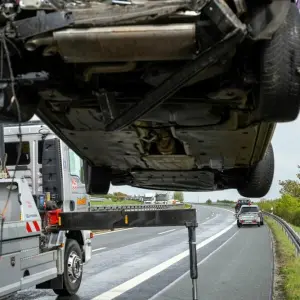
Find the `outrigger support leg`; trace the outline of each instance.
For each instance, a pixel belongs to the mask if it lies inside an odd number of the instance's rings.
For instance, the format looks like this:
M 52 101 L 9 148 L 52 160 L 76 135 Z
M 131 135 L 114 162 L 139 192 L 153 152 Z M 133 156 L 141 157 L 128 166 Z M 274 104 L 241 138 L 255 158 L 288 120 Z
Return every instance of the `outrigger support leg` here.
M 189 247 L 190 261 L 190 276 L 192 280 L 192 294 L 193 300 L 199 300 L 198 297 L 198 289 L 197 285 L 198 273 L 197 256 L 196 241 L 196 229 L 198 226 L 197 222 L 188 222 L 187 221 L 186 226 L 188 230 Z

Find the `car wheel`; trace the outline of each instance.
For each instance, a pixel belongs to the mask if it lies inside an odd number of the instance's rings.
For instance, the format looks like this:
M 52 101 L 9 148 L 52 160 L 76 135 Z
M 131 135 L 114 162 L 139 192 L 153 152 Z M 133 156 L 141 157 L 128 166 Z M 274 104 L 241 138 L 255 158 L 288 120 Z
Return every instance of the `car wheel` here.
M 108 193 L 110 187 L 111 177 L 111 170 L 107 168 L 91 166 L 85 161 L 84 164 L 84 177 L 86 190 L 87 194 L 93 195 L 94 194 L 99 194 L 104 195 Z
M 298 9 L 294 3 L 291 3 L 286 19 L 274 34 L 271 40 L 263 41 L 259 49 L 260 53 L 260 86 L 254 93 L 254 103 L 257 98 L 257 119 L 272 122 L 287 122 L 295 120 L 299 114 L 300 104 L 300 79 L 299 75 L 300 57 L 300 15 Z
M 254 166 L 247 170 L 242 178 L 239 183 L 238 190 L 239 194 L 244 197 L 255 198 L 261 198 L 265 196 L 269 191 L 271 187 L 274 175 L 274 170 L 275 166 L 274 155 L 272 144 L 269 144 L 263 159 Z

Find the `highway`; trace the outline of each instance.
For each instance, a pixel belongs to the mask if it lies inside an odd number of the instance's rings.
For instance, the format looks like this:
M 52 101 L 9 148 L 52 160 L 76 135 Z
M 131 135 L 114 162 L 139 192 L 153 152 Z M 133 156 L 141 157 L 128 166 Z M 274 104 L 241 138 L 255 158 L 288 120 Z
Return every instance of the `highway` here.
M 179 227 L 161 227 L 159 228 L 136 228 L 104 233 L 95 236 L 93 240 L 93 258 L 84 268 L 84 274 L 81 287 L 76 296 L 71 297 L 72 300 L 108 300 L 112 299 L 121 300 L 168 300 L 172 299 L 181 300 L 191 300 L 191 281 L 189 277 L 189 266 L 187 229 Z M 222 208 L 196 206 L 199 225 L 197 232 L 197 242 L 199 270 L 198 284 L 200 299 L 209 300 L 271 300 L 272 283 L 273 255 L 270 234 L 267 226 L 243 228 L 238 229 L 232 212 Z M 50 290 L 42 290 L 28 289 L 10 297 L 11 300 L 23 300 L 27 299 L 50 300 L 60 299 Z

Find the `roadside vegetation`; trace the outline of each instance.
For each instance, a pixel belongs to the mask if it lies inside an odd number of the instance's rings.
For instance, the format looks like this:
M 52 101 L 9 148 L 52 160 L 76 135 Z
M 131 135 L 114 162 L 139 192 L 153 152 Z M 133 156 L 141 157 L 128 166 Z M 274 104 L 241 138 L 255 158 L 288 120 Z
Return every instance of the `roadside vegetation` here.
M 125 194 L 121 192 L 116 192 L 111 194 L 103 195 L 93 195 L 90 202 L 92 206 L 105 205 L 114 205 L 118 206 L 127 205 L 142 205 L 143 203 L 143 197 L 138 195 L 136 196 L 132 196 Z M 175 190 L 174 194 L 173 199 L 179 201 L 180 203 L 184 203 L 184 196 L 183 192 L 176 192 Z M 186 203 L 185 204 L 185 208 L 190 208 L 191 206 L 190 204 Z
M 281 188 L 280 192 L 282 196 L 278 199 L 272 200 L 268 200 L 262 199 L 259 204 L 260 208 L 265 211 L 270 212 L 274 211 L 273 213 L 279 216 L 295 227 L 294 227 L 297 232 L 300 232 L 300 216 L 300 172 L 296 175 L 298 180 L 291 180 L 279 181 Z M 300 166 L 297 167 L 300 169 Z
M 204 203 L 199 203 L 202 204 L 209 205 L 220 206 L 233 207 L 235 205 L 235 201 L 229 200 L 221 200 L 213 201 L 210 199 L 209 199 Z
M 278 285 L 275 286 L 275 293 L 283 293 L 283 299 L 289 300 L 300 300 L 300 257 L 296 257 L 295 249 L 280 226 L 272 218 L 265 217 L 265 220 L 271 229 L 275 240 L 276 259 L 279 269 L 279 274 L 274 275 L 279 277 L 279 283 L 277 278 Z M 279 294 L 275 298 L 282 299 L 282 298 Z M 276 291 L 277 287 L 281 291 Z

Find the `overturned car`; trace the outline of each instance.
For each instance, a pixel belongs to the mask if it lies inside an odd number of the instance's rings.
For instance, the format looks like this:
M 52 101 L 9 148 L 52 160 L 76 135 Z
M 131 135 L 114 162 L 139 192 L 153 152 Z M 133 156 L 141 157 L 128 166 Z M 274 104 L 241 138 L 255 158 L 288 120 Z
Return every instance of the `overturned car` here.
M 272 0 L 151 0 L 113 1 L 7 0 L 1 4 L 2 47 L 1 90 L 1 121 L 25 122 L 36 114 L 67 144 L 83 158 L 85 183 L 89 194 L 107 194 L 110 185 L 128 185 L 151 189 L 193 191 L 206 191 L 236 189 L 243 197 L 263 197 L 269 190 L 272 183 L 274 170 L 274 157 L 271 141 L 276 123 L 294 121 L 299 114 L 300 85 L 299 71 L 300 63 L 300 17 L 294 1 Z

